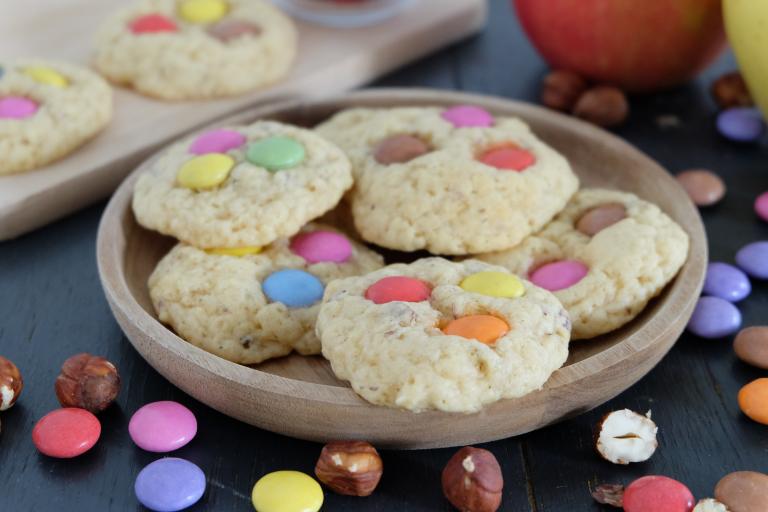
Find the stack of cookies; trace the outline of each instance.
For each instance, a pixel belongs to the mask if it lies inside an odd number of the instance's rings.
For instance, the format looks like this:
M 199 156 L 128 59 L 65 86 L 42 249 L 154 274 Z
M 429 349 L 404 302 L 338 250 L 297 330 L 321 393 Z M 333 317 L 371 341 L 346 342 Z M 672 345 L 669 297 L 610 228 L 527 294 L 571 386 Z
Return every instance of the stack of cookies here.
M 149 280 L 150 294 L 159 318 L 190 343 L 232 361 L 250 364 L 291 353 L 324 355 L 339 378 L 348 381 L 356 392 L 371 403 L 409 409 L 472 412 L 500 399 L 518 397 L 540 388 L 567 359 L 569 340 L 595 337 L 621 327 L 634 318 L 677 273 L 687 258 L 688 235 L 656 206 L 625 192 L 581 188 L 566 158 L 537 138 L 521 119 L 496 116 L 476 106 L 446 108 L 420 107 L 345 110 L 310 131 L 271 121 L 209 131 L 176 143 L 154 159 L 136 184 L 132 208 L 143 226 L 177 237 L 181 242 L 162 259 Z M 379 251 L 415 252 L 412 263 L 385 265 Z M 326 226 L 316 220 L 325 213 Z

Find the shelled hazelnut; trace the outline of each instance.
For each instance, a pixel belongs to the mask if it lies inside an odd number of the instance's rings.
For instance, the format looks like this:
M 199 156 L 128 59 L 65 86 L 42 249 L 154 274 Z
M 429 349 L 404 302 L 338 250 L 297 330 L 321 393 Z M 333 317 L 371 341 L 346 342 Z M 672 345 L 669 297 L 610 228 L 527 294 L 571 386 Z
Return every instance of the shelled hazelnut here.
M 315 468 L 316 477 L 329 488 L 339 494 L 355 496 L 368 496 L 373 493 L 378 484 L 383 473 L 383 466 L 381 458 L 375 448 L 369 443 L 362 441 L 339 441 L 326 444 L 323 448 Z
M 14 363 L 4 357 L 0 356 L 0 411 L 4 411 L 10 408 L 17 400 L 23 389 L 23 380 L 20 372 Z
M 573 115 L 602 127 L 614 127 L 620 125 L 625 122 L 629 114 L 629 104 L 625 94 L 622 90 L 615 87 L 603 85 L 595 87 L 587 90 L 580 96 L 573 109 Z
M 56 395 L 62 407 L 75 407 L 85 409 L 95 414 L 104 410 L 116 399 L 120 389 L 120 378 L 116 367 L 105 358 L 85 353 L 69 357 L 62 366 L 61 373 L 56 380 L 55 387 Z
M 499 464 L 494 455 L 486 450 L 469 446 L 461 449 L 453 455 L 444 468 L 442 475 L 442 484 L 444 495 L 453 506 L 463 512 L 495 512 L 501 504 L 503 484 L 503 478 Z
M 736 107 L 748 107 L 753 105 L 753 100 L 745 82 L 742 76 L 737 70 L 720 76 L 711 86 L 711 93 L 714 100 L 720 108 L 724 109 Z
M 563 70 L 555 70 L 546 75 L 544 79 L 541 95 L 541 100 L 544 105 L 553 109 L 568 112 L 572 110 L 580 96 L 584 93 L 588 86 L 587 82 L 580 76 L 572 72 Z

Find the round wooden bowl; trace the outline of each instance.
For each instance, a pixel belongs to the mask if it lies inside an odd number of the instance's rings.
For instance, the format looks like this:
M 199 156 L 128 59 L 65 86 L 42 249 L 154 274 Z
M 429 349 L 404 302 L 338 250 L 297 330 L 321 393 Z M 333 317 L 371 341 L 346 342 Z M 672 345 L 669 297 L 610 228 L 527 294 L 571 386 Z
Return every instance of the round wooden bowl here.
M 540 137 L 568 157 L 585 186 L 600 186 L 628 191 L 657 204 L 686 230 L 691 238 L 690 257 L 675 280 L 638 318 L 620 330 L 593 340 L 573 343 L 567 363 L 554 373 L 543 388 L 521 398 L 499 401 L 472 415 L 431 411 L 419 413 L 373 405 L 358 397 L 346 383 L 337 380 L 322 357 L 289 356 L 250 367 L 229 362 L 188 344 L 156 319 L 148 294 L 147 281 L 150 272 L 175 241 L 139 227 L 131 211 L 131 197 L 135 179 L 146 163 L 125 180 L 105 210 L 98 233 L 97 254 L 102 285 L 116 319 L 137 351 L 162 375 L 190 395 L 225 414 L 264 429 L 300 438 L 324 442 L 335 439 L 364 439 L 378 446 L 408 449 L 453 446 L 485 442 L 524 433 L 596 407 L 628 388 L 645 374 L 667 353 L 683 330 L 700 293 L 707 259 L 707 244 L 699 213 L 673 178 L 651 159 L 614 135 L 566 116 L 527 104 L 479 95 L 422 89 L 378 89 L 352 93 L 336 99 L 285 103 L 251 109 L 216 124 L 247 123 L 264 117 L 310 127 L 341 109 L 355 106 L 370 107 L 471 104 L 482 106 L 495 114 L 518 116 L 526 120 Z

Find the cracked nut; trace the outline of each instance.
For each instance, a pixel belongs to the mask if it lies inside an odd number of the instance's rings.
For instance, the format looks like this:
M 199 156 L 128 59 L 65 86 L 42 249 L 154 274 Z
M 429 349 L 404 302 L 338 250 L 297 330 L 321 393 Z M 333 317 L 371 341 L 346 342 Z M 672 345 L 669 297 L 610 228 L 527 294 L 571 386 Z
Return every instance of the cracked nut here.
M 608 413 L 597 426 L 596 441 L 596 449 L 603 458 L 615 464 L 626 464 L 648 460 L 653 454 L 658 446 L 656 436 L 658 428 L 650 417 L 650 411 L 644 416 L 628 409 L 624 409 Z
M 753 100 L 745 82 L 742 76 L 739 72 L 732 72 L 723 75 L 712 84 L 711 91 L 713 98 L 720 108 L 724 109 L 736 107 L 748 107 L 753 105 Z
M 729 512 L 728 508 L 723 504 L 713 499 L 709 498 L 710 499 L 703 499 L 698 502 L 692 511 L 693 512 Z
M 379 482 L 383 472 L 383 466 L 381 458 L 375 448 L 369 443 L 362 441 L 339 441 L 326 444 L 323 448 L 315 468 L 315 474 L 319 480 L 336 493 L 354 496 L 368 496 L 373 493 Z
M 567 112 L 572 110 L 580 96 L 584 93 L 588 86 L 587 82 L 580 76 L 572 72 L 563 70 L 557 70 L 549 73 L 543 80 L 541 95 L 541 102 L 546 106 L 550 108 Z
M 625 489 L 623 485 L 619 484 L 600 484 L 591 493 L 593 497 L 598 503 L 608 505 L 619 508 L 623 508 L 623 497 Z
M 453 455 L 444 468 L 442 475 L 442 485 L 444 495 L 453 506 L 463 512 L 495 512 L 500 506 L 502 497 L 503 479 L 500 467 L 494 455 L 486 450 L 469 446 L 461 449 Z
M 116 367 L 105 358 L 85 353 L 69 357 L 62 366 L 61 373 L 57 378 L 55 384 L 56 395 L 62 407 L 75 407 L 85 409 L 95 414 L 104 410 L 116 399 L 120 389 L 120 378 Z
M 13 406 L 21 393 L 23 388 L 23 380 L 19 369 L 9 360 L 0 355 L 0 411 L 6 410 Z
M 623 91 L 615 87 L 609 86 L 598 86 L 587 90 L 580 96 L 573 109 L 573 114 L 578 117 L 592 123 L 602 127 L 612 127 L 620 125 L 625 121 L 629 113 L 629 103 Z

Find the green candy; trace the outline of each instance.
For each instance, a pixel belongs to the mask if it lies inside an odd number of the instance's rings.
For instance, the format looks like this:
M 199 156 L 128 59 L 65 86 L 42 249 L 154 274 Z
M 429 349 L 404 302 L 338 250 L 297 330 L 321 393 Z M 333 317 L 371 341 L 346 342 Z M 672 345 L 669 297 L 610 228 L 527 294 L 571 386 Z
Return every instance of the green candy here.
M 300 164 L 305 158 L 305 148 L 301 143 L 292 138 L 280 136 L 272 136 L 250 144 L 246 152 L 246 157 L 248 161 L 257 166 L 264 167 L 269 171 L 273 172 L 294 167 Z

